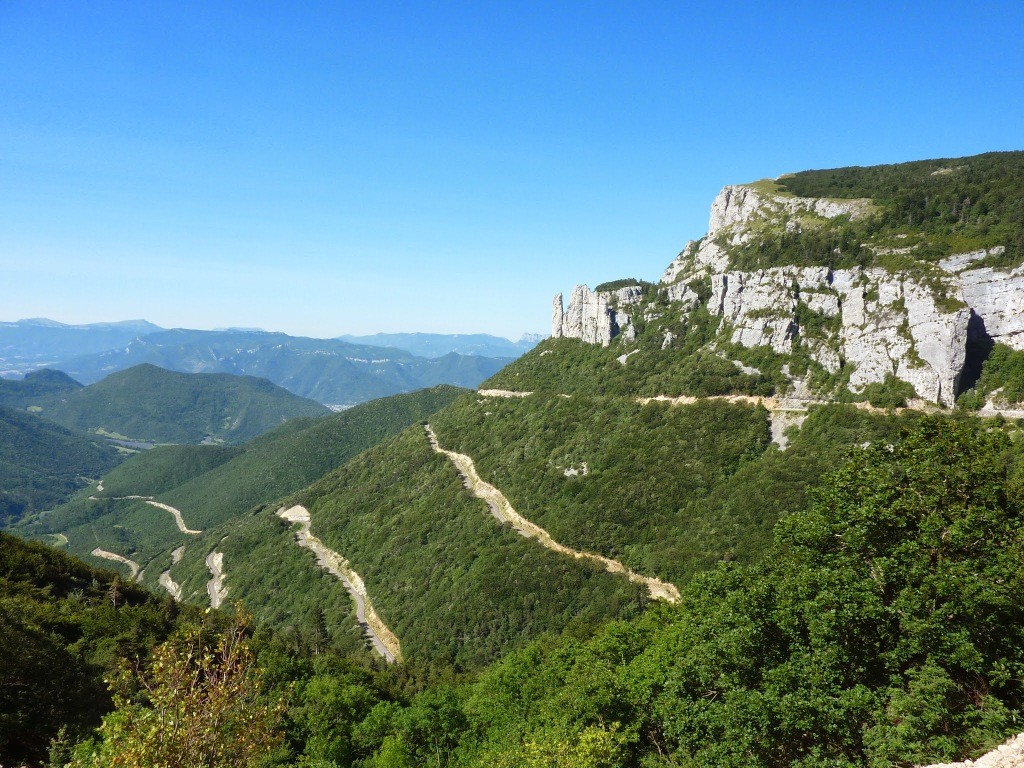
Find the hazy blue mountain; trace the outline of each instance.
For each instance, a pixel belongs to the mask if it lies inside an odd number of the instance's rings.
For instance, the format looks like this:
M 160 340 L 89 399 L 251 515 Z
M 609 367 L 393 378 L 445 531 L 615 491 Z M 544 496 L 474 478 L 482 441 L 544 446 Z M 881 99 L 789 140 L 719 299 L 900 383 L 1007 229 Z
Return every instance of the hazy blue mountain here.
M 20 320 L 16 322 L 0 322 L 0 375 L 19 374 L 52 364 L 56 361 L 75 356 L 90 354 L 123 346 L 135 338 L 153 333 L 163 329 L 144 320 L 131 320 L 119 322 L 70 325 L 43 318 Z
M 437 358 L 417 357 L 404 350 L 352 344 L 343 341 L 294 337 L 281 333 L 230 331 L 222 332 L 178 329 L 153 334 L 134 340 L 120 348 L 64 361 L 58 366 L 77 380 L 87 384 L 99 380 L 113 372 L 143 363 L 150 363 L 174 371 L 193 373 L 226 373 L 263 377 L 295 394 L 329 405 L 352 405 L 367 400 L 444 384 L 473 388 L 510 362 L 510 358 L 494 358 L 450 353 Z
M 364 336 L 346 335 L 338 336 L 340 340 L 355 344 L 363 344 L 404 350 L 418 356 L 434 358 L 453 352 L 462 355 L 515 358 L 530 350 L 544 337 L 538 334 L 526 334 L 518 341 L 512 341 L 506 338 L 485 334 L 388 333 L 378 333 Z
M 113 374 L 97 383 L 50 398 L 41 408 L 41 415 L 70 429 L 119 435 L 134 439 L 166 443 L 197 443 L 207 438 L 234 443 L 244 442 L 293 418 L 324 415 L 329 410 L 318 403 L 295 395 L 262 378 L 221 374 L 182 374 L 147 363 Z

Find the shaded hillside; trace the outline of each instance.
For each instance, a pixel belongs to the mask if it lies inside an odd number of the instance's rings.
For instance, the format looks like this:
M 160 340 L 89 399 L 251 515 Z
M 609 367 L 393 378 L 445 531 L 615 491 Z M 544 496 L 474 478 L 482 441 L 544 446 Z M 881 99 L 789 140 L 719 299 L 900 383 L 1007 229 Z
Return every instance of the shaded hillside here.
M 263 377 L 293 393 L 332 405 L 351 405 L 371 399 L 442 384 L 474 387 L 505 365 L 509 359 L 449 354 L 436 358 L 417 357 L 403 350 L 350 344 L 343 341 L 294 337 L 279 333 L 236 331 L 199 331 L 179 329 L 155 334 L 134 341 L 122 348 L 91 356 L 64 360 L 59 367 L 85 383 L 95 382 L 109 373 L 143 363 L 150 363 L 171 370 L 186 372 L 226 373 Z
M 113 374 L 99 382 L 50 400 L 41 413 L 47 418 L 74 429 L 103 432 L 151 442 L 178 443 L 197 443 L 205 439 L 240 443 L 296 417 L 326 414 L 328 409 L 312 401 L 298 397 L 262 379 L 222 374 L 184 374 L 166 370 L 153 365 L 141 365 Z
M 111 706 L 111 697 L 104 679 L 115 671 L 125 658 L 146 657 L 154 644 L 166 638 L 173 627 L 177 607 L 123 580 L 111 570 L 97 569 L 56 550 L 0 533 L 0 641 L 4 649 L 0 662 L 0 750 L 4 763 L 21 765 L 24 760 L 43 761 L 50 742 L 64 726 L 70 739 L 82 738 Z
M 117 450 L 104 441 L 82 434 L 78 434 L 31 414 L 0 406 L 0 525 L 8 525 L 33 512 L 50 508 L 66 500 L 75 492 L 114 467 L 122 459 Z

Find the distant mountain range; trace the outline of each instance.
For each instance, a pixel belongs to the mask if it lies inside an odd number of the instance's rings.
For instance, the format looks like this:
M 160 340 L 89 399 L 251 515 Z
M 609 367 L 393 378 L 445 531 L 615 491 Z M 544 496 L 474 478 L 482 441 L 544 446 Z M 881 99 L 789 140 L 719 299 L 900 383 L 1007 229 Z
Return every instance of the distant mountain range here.
M 332 406 L 345 407 L 371 399 L 443 384 L 472 388 L 533 347 L 543 337 L 529 333 L 516 342 L 485 334 L 377 334 L 370 336 L 346 336 L 335 339 L 315 339 L 253 329 L 233 328 L 212 331 L 182 329 L 166 330 L 144 320 L 74 326 L 43 319 L 0 323 L 0 376 L 19 376 L 43 368 L 58 369 L 87 385 L 117 371 L 146 363 L 185 373 L 224 373 L 261 376 L 295 394 Z
M 262 332 L 171 330 L 136 338 L 123 347 L 63 361 L 56 366 L 84 384 L 94 382 L 116 371 L 147 362 L 169 370 L 193 373 L 226 373 L 263 377 L 295 394 L 329 405 L 347 406 L 375 398 L 445 384 L 472 388 L 505 366 L 512 358 L 493 358 L 451 353 L 435 358 L 417 357 L 403 350 Z
M 488 357 L 516 358 L 530 350 L 545 337 L 540 334 L 525 334 L 517 341 L 486 334 L 384 333 L 363 336 L 343 335 L 336 338 L 350 343 L 402 349 L 418 356 L 434 358 L 453 352 L 463 355 L 474 355 Z
M 43 367 L 53 367 L 56 362 L 70 357 L 99 352 L 122 346 L 134 339 L 163 329 L 144 320 L 133 320 L 118 322 L 81 325 L 70 325 L 43 318 L 20 320 L 16 322 L 0 322 L 0 375 L 18 374 Z

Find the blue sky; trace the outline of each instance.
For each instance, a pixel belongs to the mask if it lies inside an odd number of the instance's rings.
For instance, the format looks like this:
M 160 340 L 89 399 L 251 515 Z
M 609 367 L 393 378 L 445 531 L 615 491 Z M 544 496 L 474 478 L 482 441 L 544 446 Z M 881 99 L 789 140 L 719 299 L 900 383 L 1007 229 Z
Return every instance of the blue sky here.
M 168 327 L 256 326 L 310 336 L 387 331 L 488 332 L 509 336 L 548 330 L 551 296 L 574 285 L 630 276 L 655 279 L 686 241 L 705 232 L 710 202 L 721 186 L 796 170 L 1024 149 L 1024 2 L 998 3 L 548 3 L 58 2 L 0 1 L 0 321 L 40 315 L 75 323 L 142 317 Z

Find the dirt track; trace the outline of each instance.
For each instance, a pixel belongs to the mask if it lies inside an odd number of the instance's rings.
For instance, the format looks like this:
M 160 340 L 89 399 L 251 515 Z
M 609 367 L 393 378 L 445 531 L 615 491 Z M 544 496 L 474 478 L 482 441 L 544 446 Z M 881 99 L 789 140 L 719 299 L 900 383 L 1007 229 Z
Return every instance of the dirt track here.
M 481 479 L 475 468 L 473 460 L 468 456 L 442 448 L 430 424 L 424 427 L 430 444 L 435 451 L 448 457 L 456 467 L 466 486 L 471 492 L 486 503 L 493 516 L 501 522 L 510 524 L 515 530 L 525 537 L 536 539 L 541 545 L 555 552 L 578 559 L 586 559 L 600 564 L 609 572 L 625 575 L 632 582 L 645 584 L 652 598 L 676 603 L 680 598 L 678 588 L 673 584 L 636 573 L 617 560 L 567 547 L 554 540 L 547 531 L 518 514 L 508 500 L 497 488 Z
M 310 516 L 308 510 L 304 507 L 297 505 L 287 509 L 282 508 L 277 511 L 278 516 L 291 523 L 298 523 L 300 527 L 296 534 L 297 543 L 313 552 L 320 567 L 326 570 L 339 579 L 356 604 L 357 619 L 367 635 L 377 653 L 390 663 L 401 660 L 401 650 L 399 640 L 380 618 L 376 612 L 368 595 L 362 579 L 351 567 L 347 560 L 338 553 L 328 548 L 310 532 Z

